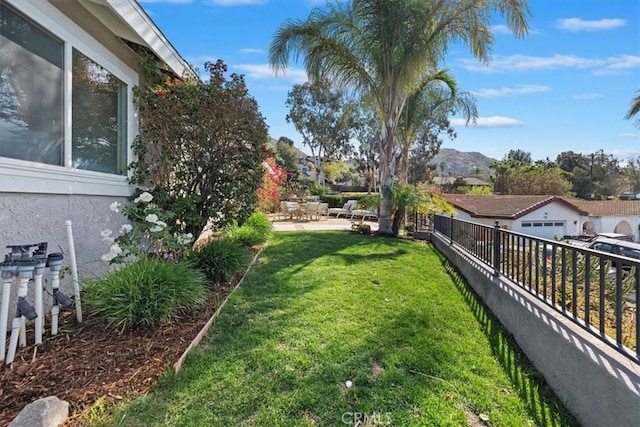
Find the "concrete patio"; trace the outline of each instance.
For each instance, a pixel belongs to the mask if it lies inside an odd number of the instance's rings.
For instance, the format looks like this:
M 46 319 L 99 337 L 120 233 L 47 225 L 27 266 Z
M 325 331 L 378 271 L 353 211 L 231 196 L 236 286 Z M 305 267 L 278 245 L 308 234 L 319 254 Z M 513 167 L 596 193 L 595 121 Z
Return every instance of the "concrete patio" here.
M 278 218 L 278 214 L 269 215 L 273 222 L 273 231 L 307 231 L 330 230 L 339 230 L 350 231 L 352 222 L 358 222 L 359 220 L 340 217 L 341 218 L 330 217 L 327 219 L 314 220 L 312 221 L 308 220 L 286 219 Z M 365 220 L 364 223 L 370 226 L 373 233 L 378 230 L 378 221 Z

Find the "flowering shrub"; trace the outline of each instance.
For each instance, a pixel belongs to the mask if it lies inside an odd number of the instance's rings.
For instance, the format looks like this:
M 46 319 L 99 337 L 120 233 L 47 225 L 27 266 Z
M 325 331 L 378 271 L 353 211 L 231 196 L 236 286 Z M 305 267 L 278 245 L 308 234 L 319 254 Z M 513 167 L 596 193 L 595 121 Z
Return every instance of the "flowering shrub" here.
M 264 172 L 262 180 L 262 186 L 257 190 L 258 198 L 258 209 L 263 212 L 276 212 L 279 208 L 279 204 L 282 186 L 283 186 L 287 179 L 287 171 L 276 164 L 274 157 L 268 157 L 263 163 Z
M 214 227 L 221 228 L 235 219 L 243 222 L 255 209 L 258 197 L 256 190 L 261 186 L 263 177 L 262 163 L 268 157 L 263 145 L 268 141 L 267 127 L 256 102 L 249 94 L 242 76 L 231 74 L 230 78 L 225 77 L 228 68 L 222 61 L 204 64 L 210 75 L 209 81 L 202 81 L 196 78 L 174 79 L 151 73 L 147 67 L 146 86 L 134 88 L 135 102 L 138 109 L 140 130 L 133 147 L 138 160 L 130 165 L 133 170 L 132 183 L 150 189 L 155 206 L 172 213 L 182 222 L 168 221 L 155 211 L 144 214 L 154 213 L 174 232 L 186 232 L 198 236 L 209 221 Z M 163 226 L 150 221 L 156 231 Z
M 110 210 L 115 213 L 122 212 L 133 224 L 123 224 L 115 237 L 111 229 L 104 230 L 100 233 L 104 242 L 110 245 L 109 251 L 101 257 L 102 260 L 111 264 L 119 264 L 132 262 L 151 255 L 159 258 L 179 260 L 183 257 L 184 253 L 189 250 L 194 236 L 190 233 L 172 232 L 168 224 L 177 222 L 172 212 L 161 209 L 157 204 L 153 203 L 154 198 L 150 193 L 145 191 L 134 198 L 133 203 L 125 206 L 117 202 L 113 202 L 110 206 Z

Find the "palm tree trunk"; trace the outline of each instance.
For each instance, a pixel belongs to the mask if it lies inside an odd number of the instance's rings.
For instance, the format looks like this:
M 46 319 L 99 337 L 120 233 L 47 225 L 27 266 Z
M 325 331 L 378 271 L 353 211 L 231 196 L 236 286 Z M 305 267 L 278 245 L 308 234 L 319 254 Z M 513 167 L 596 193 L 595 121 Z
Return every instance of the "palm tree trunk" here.
M 385 126 L 381 136 L 382 140 L 380 146 L 380 208 L 379 225 L 377 234 L 384 236 L 393 236 L 392 225 L 392 214 L 393 180 L 395 172 L 395 159 L 393 154 L 395 141 L 395 134 L 393 126 Z
M 399 174 L 399 181 L 402 185 L 408 183 L 408 179 L 409 157 L 409 152 L 410 144 L 408 141 L 404 141 L 402 147 L 401 160 Z

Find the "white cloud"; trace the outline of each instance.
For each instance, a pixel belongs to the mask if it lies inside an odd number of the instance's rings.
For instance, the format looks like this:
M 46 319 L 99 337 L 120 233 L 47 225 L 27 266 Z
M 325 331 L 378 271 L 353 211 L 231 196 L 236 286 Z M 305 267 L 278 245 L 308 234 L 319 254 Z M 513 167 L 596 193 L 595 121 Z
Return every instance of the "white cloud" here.
M 579 93 L 581 94 L 576 94 L 571 97 L 574 99 L 584 100 L 597 99 L 604 98 L 604 95 L 597 93 Z
M 461 127 L 466 126 L 469 127 L 485 128 L 506 127 L 510 127 L 523 126 L 525 123 L 519 120 L 507 117 L 499 116 L 492 116 L 488 117 L 479 117 L 476 122 L 476 124 L 471 123 L 467 126 L 466 124 L 466 120 L 461 118 L 452 119 L 450 122 L 452 126 L 456 126 Z
M 640 68 L 640 56 L 628 55 L 620 55 L 601 58 L 586 58 L 573 55 L 555 55 L 546 57 L 517 54 L 503 57 L 498 56 L 494 57 L 488 65 L 482 64 L 476 60 L 471 58 L 463 58 L 458 60 L 462 67 L 469 71 L 491 73 L 502 72 L 546 70 L 563 69 L 591 69 L 594 75 L 612 75 L 621 74 L 633 68 Z
M 536 93 L 547 92 L 552 89 L 548 86 L 536 85 L 518 85 L 515 87 L 505 87 L 498 89 L 482 89 L 475 91 L 470 92 L 475 96 L 485 98 L 492 98 L 505 97 L 515 95 L 523 95 Z
M 253 5 L 257 5 L 266 3 L 266 0 L 210 0 L 206 2 L 211 5 L 222 6 L 232 6 Z
M 604 19 L 587 21 L 579 18 L 569 18 L 565 19 L 560 19 L 556 21 L 556 27 L 560 29 L 574 32 L 583 31 L 595 31 L 608 30 L 624 26 L 626 26 L 626 21 L 622 19 Z
M 288 68 L 282 75 L 276 74 L 272 67 L 268 64 L 234 64 L 233 68 L 243 71 L 249 77 L 256 79 L 267 79 L 279 77 L 283 77 L 293 81 L 296 83 L 302 83 L 308 80 L 305 70 L 293 68 Z
M 265 51 L 261 49 L 249 48 L 243 48 L 245 49 L 240 49 L 240 51 L 241 53 L 254 54 L 264 53 Z
M 492 28 L 491 29 L 494 34 L 512 34 L 511 30 L 505 25 L 494 25 L 490 27 Z

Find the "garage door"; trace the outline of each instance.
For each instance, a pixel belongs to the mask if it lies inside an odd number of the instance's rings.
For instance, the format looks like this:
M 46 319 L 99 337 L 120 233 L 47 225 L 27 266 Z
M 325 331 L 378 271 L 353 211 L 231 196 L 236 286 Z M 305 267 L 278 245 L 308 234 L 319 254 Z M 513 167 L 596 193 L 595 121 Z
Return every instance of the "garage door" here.
M 523 233 L 534 236 L 553 240 L 556 237 L 562 238 L 566 234 L 564 221 L 531 221 L 529 222 L 523 222 L 522 227 Z

